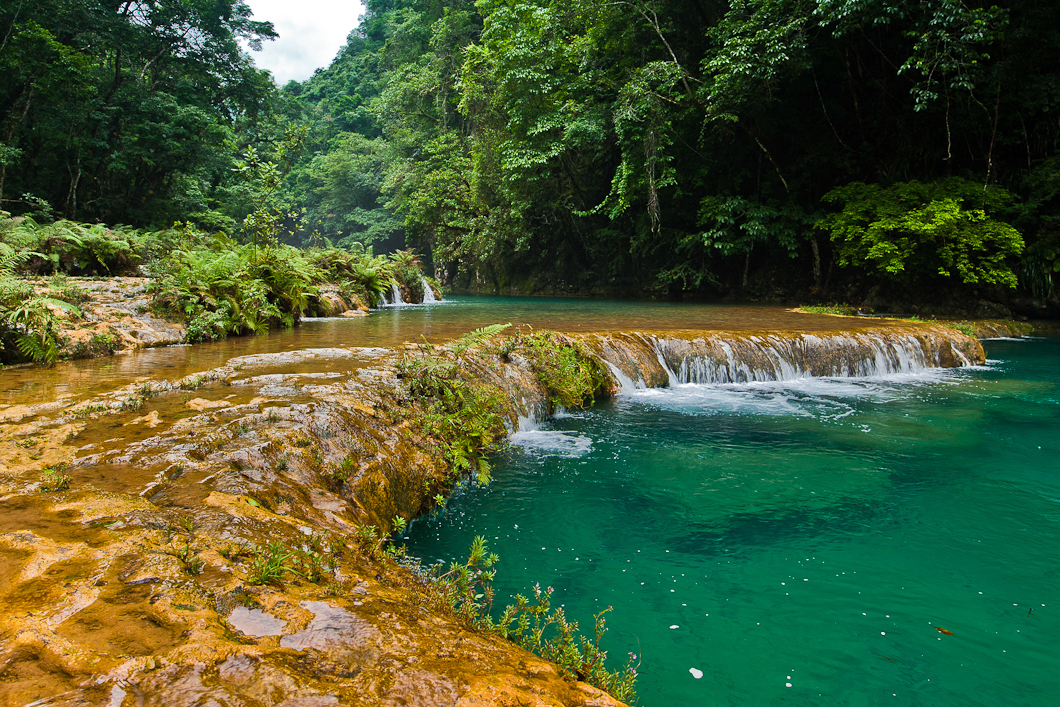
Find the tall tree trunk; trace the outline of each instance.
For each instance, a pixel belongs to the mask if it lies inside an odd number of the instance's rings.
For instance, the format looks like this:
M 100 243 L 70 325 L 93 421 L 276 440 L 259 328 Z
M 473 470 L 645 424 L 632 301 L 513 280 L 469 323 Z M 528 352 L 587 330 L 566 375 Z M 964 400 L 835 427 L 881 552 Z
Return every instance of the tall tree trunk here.
M 819 246 L 816 235 L 811 235 L 810 242 L 813 254 L 813 262 L 814 284 L 815 288 L 820 289 L 821 285 L 821 263 Z
M 27 83 L 25 101 L 21 112 L 17 119 L 13 122 L 9 128 L 2 144 L 6 147 L 10 147 L 15 134 L 27 115 L 36 88 L 31 83 Z M 0 203 L 3 203 L 3 190 L 6 173 L 7 163 L 0 164 Z
M 76 219 L 77 199 L 77 190 L 80 179 L 82 175 L 82 170 L 80 164 L 80 150 L 78 154 L 74 168 L 68 168 L 70 175 L 70 184 L 67 199 L 67 218 L 72 220 Z
M 748 282 L 749 268 L 750 261 L 753 248 L 753 242 L 746 251 L 740 290 L 741 294 L 746 290 Z

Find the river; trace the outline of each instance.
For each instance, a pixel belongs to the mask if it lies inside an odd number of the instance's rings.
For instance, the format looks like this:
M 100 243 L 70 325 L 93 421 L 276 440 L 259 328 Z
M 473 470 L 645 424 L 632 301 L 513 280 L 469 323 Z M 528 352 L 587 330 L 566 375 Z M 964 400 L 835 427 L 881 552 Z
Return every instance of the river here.
M 484 535 L 501 558 L 495 587 L 498 608 L 536 583 L 555 587 L 554 601 L 588 629 L 596 612 L 612 605 L 605 645 L 616 668 L 630 651 L 638 654 L 640 705 L 1053 705 L 1060 690 L 1060 624 L 1057 553 L 1060 537 L 1060 340 L 987 341 L 988 365 L 875 378 L 819 379 L 728 385 L 680 385 L 665 389 L 631 390 L 586 412 L 566 414 L 519 432 L 488 489 L 472 489 L 451 500 L 444 512 L 413 524 L 407 543 L 411 553 L 428 561 L 461 559 L 475 535 Z
M 362 318 L 321 318 L 304 320 L 300 326 L 259 336 L 235 337 L 217 342 L 141 350 L 108 358 L 61 362 L 50 368 L 34 366 L 5 369 L 0 377 L 0 404 L 23 404 L 61 399 L 88 399 L 134 380 L 175 380 L 220 366 L 234 357 L 324 347 L 389 347 L 426 340 L 436 343 L 452 339 L 471 330 L 496 323 L 511 323 L 517 327 L 575 332 L 643 329 L 662 330 L 686 329 L 740 331 L 779 329 L 802 331 L 840 330 L 849 326 L 849 320 L 831 316 L 799 314 L 778 307 L 736 306 L 602 300 L 461 296 L 435 304 L 383 307 Z M 888 320 L 871 320 L 872 324 L 886 326 Z
M 631 377 L 619 397 L 584 411 L 523 423 L 495 468 L 492 486 L 459 491 L 442 512 L 413 523 L 407 542 L 412 553 L 430 561 L 462 558 L 475 535 L 484 535 L 502 559 L 497 579 L 498 607 L 539 581 L 588 630 L 596 613 L 612 605 L 605 645 L 616 668 L 630 651 L 638 656 L 640 705 L 811 704 L 1052 705 L 1060 692 L 1056 547 L 1060 546 L 1060 340 L 988 341 L 988 365 L 962 369 L 921 369 L 906 355 L 879 359 L 901 374 L 852 378 L 807 378 L 797 370 L 793 380 L 638 388 Z M 78 455 L 163 446 L 195 412 L 193 394 L 222 399 L 205 403 L 249 407 L 231 445 L 254 443 L 253 425 L 277 424 L 252 402 L 261 393 L 293 404 L 301 394 L 265 380 L 241 386 L 239 379 L 275 372 L 327 374 L 307 381 L 355 379 L 360 360 L 372 366 L 379 349 L 425 339 L 436 343 L 492 323 L 567 331 L 738 331 L 745 349 L 769 331 L 832 332 L 848 329 L 851 319 L 791 313 L 780 308 L 577 300 L 458 297 L 444 304 L 385 308 L 366 318 L 310 320 L 290 331 L 194 346 L 153 349 L 102 359 L 4 370 L 0 377 L 0 403 L 11 417 L 47 427 L 64 423 L 54 412 L 141 382 L 174 381 L 230 363 L 230 379 L 196 392 L 161 393 L 141 407 L 86 421 L 77 436 Z M 72 472 L 75 487 L 150 497 L 159 508 L 198 509 L 218 469 L 196 458 L 184 475 L 166 456 L 146 464 L 78 464 Z M 326 348 L 325 353 L 288 359 L 253 355 Z M 156 494 L 160 464 L 178 480 Z M 19 438 L 14 455 L 37 443 Z

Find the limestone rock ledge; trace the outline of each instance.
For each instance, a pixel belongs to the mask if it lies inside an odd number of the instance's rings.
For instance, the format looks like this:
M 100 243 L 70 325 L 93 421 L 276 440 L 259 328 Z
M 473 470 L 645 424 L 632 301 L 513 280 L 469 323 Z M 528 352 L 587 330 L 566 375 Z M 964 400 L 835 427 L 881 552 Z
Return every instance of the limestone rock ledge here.
M 65 282 L 84 292 L 87 300 L 76 305 L 79 314 L 54 307 L 53 311 L 59 320 L 59 333 L 66 342 L 61 355 L 71 358 L 93 358 L 130 350 L 183 343 L 186 329 L 185 324 L 155 316 L 150 310 L 150 298 L 147 292 L 148 277 L 83 278 L 70 276 Z M 370 308 L 355 294 L 346 293 L 336 284 L 319 285 L 317 294 L 310 299 L 307 316 L 366 316 Z M 39 278 L 28 280 L 37 292 L 50 296 L 57 295 L 49 280 Z
M 431 484 L 448 473 L 442 458 L 412 419 L 393 364 L 407 352 L 337 348 L 245 356 L 182 380 L 139 380 L 87 401 L 46 401 L 4 410 L 0 435 L 0 705 L 293 705 L 618 706 L 618 701 L 587 685 L 562 679 L 556 667 L 494 635 L 472 629 L 433 601 L 417 576 L 384 556 L 378 543 L 363 538 L 363 526 L 389 527 L 396 516 L 411 520 L 429 509 Z M 727 335 L 715 332 L 586 334 L 581 341 L 608 363 L 619 384 L 665 385 L 675 379 L 700 380 L 795 374 L 831 375 L 872 366 L 881 371 L 914 361 L 940 366 L 982 362 L 982 349 L 976 340 L 949 329 L 921 326 L 899 331 L 854 331 L 820 336 L 778 333 Z M 498 354 L 485 363 L 468 359 L 469 374 L 493 384 L 506 397 L 508 422 L 514 430 L 520 417 L 542 417 L 548 404 L 525 359 Z M 254 579 L 270 555 L 301 565 L 270 585 Z M 53 488 L 59 476 L 67 476 L 68 488 Z
M 242 357 L 227 366 L 187 380 L 133 384 L 68 408 L 45 403 L 6 418 L 0 433 L 0 705 L 350 705 L 525 705 L 617 707 L 620 703 L 588 685 L 563 679 L 554 666 L 497 636 L 478 632 L 430 601 L 419 578 L 356 537 L 359 525 L 388 526 L 393 516 L 414 517 L 424 509 L 425 482 L 446 471 L 419 432 L 402 419 L 402 401 L 387 354 L 336 349 L 301 356 L 299 373 L 272 373 L 276 368 L 299 363 L 300 352 Z M 255 562 L 272 546 L 280 554 L 315 556 L 323 570 L 317 578 L 290 572 L 274 586 L 254 584 Z M 352 360 L 345 374 L 314 371 L 312 362 L 334 357 Z M 69 476 L 69 488 L 48 492 L 49 468 Z M 508 374 L 512 386 L 525 384 L 518 373 Z

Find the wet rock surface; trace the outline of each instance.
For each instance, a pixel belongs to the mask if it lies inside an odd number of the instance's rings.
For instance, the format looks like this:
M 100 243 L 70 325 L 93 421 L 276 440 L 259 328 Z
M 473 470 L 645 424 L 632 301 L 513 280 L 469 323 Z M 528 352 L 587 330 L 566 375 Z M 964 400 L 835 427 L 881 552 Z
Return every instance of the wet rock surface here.
M 921 367 L 952 367 L 984 363 L 986 354 L 977 339 L 947 327 L 935 324 L 892 325 L 884 329 L 866 327 L 836 332 L 809 333 L 799 332 L 629 332 L 587 335 L 585 341 L 596 354 L 607 363 L 622 385 L 640 387 L 659 387 L 674 383 L 729 383 L 786 380 L 802 377 L 867 376 L 904 372 Z
M 430 508 L 429 488 L 449 471 L 436 448 L 413 419 L 394 364 L 403 356 L 420 356 L 416 347 L 404 349 L 320 349 L 237 357 L 220 367 L 178 380 L 134 381 L 88 399 L 42 400 L 7 407 L 0 426 L 0 705 L 283 705 L 618 705 L 612 698 L 587 685 L 562 679 L 556 667 L 494 635 L 478 632 L 431 601 L 417 576 L 381 554 L 379 542 L 363 536 L 365 525 L 389 529 L 395 516 L 412 520 Z M 877 335 L 868 330 L 835 334 L 830 344 L 803 333 L 729 336 L 698 332 L 596 334 L 581 339 L 620 375 L 650 385 L 664 385 L 693 361 L 715 360 L 716 371 L 764 371 L 777 363 L 762 345 L 808 358 L 790 363 L 825 373 L 882 355 L 867 342 Z M 469 362 L 471 374 L 503 391 L 512 430 L 521 417 L 542 417 L 548 405 L 525 359 L 500 356 Z M 976 340 L 940 326 L 886 331 L 923 355 L 927 365 L 952 365 L 983 360 Z M 269 578 L 269 562 L 280 557 L 291 570 Z
M 83 291 L 88 300 L 76 305 L 79 313 L 54 310 L 61 321 L 60 334 L 67 342 L 63 349 L 64 355 L 79 358 L 108 355 L 117 351 L 174 344 L 183 341 L 185 332 L 184 325 L 154 316 L 149 310 L 150 298 L 146 289 L 149 279 L 134 277 L 114 277 L 110 278 L 66 278 L 67 285 Z M 39 292 L 55 296 L 48 280 L 30 280 L 31 285 Z
M 610 697 L 589 686 L 564 680 L 553 666 L 498 637 L 475 631 L 428 601 L 416 576 L 356 540 L 359 525 L 387 527 L 394 516 L 413 518 L 425 508 L 425 482 L 446 472 L 430 445 L 407 421 L 391 362 L 395 351 L 318 350 L 240 357 L 219 368 L 177 381 L 132 384 L 69 406 L 53 401 L 7 409 L 0 439 L 0 705 L 203 705 L 617 705 Z M 312 558 L 273 585 L 255 583 L 256 562 L 272 547 L 282 554 Z M 513 387 L 528 385 L 516 368 L 493 373 Z M 314 365 L 339 359 L 352 364 L 344 373 L 313 370 Z M 68 477 L 68 488 L 44 490 L 55 473 Z M 514 403 L 513 418 L 528 409 Z
M 156 316 L 150 309 L 151 299 L 147 289 L 150 279 L 145 277 L 114 277 L 102 278 L 68 277 L 63 280 L 63 286 L 83 293 L 84 301 L 76 304 L 76 312 L 54 307 L 53 312 L 59 320 L 59 334 L 64 343 L 60 354 L 65 358 L 94 358 L 137 349 L 172 345 L 183 342 L 186 329 L 183 323 Z M 321 284 L 308 303 L 307 316 L 367 316 L 370 308 L 355 294 L 345 292 L 337 284 Z M 59 289 L 48 279 L 38 278 L 27 281 L 38 292 L 54 298 L 60 294 Z

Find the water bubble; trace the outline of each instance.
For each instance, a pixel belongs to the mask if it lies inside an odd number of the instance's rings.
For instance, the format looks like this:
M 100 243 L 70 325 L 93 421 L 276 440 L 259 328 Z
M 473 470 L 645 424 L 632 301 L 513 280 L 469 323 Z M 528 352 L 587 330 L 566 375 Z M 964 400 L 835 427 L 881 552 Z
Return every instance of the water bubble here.
M 700 670 L 693 667 L 689 669 L 689 673 L 697 680 L 703 678 L 703 672 Z
M 670 630 L 674 630 L 679 628 L 679 625 L 673 624 L 675 625 L 670 625 L 669 628 Z

